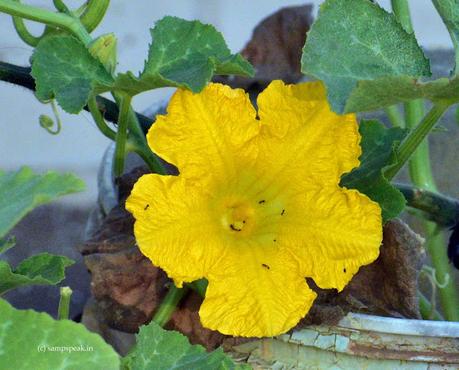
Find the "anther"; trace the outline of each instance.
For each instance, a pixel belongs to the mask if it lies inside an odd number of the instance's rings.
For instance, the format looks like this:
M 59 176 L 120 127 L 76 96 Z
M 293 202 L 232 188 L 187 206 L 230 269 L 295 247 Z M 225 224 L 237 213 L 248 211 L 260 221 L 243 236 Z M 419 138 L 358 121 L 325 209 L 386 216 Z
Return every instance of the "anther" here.
M 240 229 L 236 228 L 233 224 L 230 224 L 230 228 L 234 231 L 240 232 L 242 229 Z

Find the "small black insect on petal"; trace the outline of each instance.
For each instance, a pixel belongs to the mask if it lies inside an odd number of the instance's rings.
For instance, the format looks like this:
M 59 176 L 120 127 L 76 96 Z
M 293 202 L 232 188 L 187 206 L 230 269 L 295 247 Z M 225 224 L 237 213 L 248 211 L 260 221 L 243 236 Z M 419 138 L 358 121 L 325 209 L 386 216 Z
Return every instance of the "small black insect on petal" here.
M 148 203 L 144 208 L 144 210 L 147 210 L 148 209 L 150 205 Z
M 270 268 L 270 266 L 266 264 L 264 264 L 263 262 L 262 267 L 264 267 L 264 268 L 269 270 Z
M 343 272 L 346 273 L 347 269 L 346 271 L 346 268 L 343 268 Z
M 283 209 L 281 213 L 281 216 L 283 216 L 285 212 L 285 209 Z
M 447 253 L 449 259 L 458 270 L 459 268 L 459 220 L 454 227 L 448 243 L 448 249 Z
M 258 204 L 262 204 L 266 202 L 265 200 L 261 200 L 258 202 Z

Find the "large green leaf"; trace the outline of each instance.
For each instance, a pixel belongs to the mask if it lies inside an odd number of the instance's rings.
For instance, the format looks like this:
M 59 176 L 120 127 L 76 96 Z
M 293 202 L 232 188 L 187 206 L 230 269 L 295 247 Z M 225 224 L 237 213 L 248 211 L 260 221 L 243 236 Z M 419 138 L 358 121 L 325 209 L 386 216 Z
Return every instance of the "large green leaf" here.
M 361 144 L 362 150 L 362 154 L 360 158 L 360 166 L 342 177 L 341 185 L 349 188 L 356 189 L 365 194 L 371 199 L 381 205 L 383 220 L 386 221 L 399 215 L 405 207 L 406 201 L 401 192 L 392 185 L 384 176 L 384 170 L 391 165 L 395 164 L 396 158 L 394 151 L 398 143 L 402 140 L 405 135 L 405 131 L 399 128 L 393 128 L 387 129 L 382 124 L 377 121 L 361 121 L 359 129 L 362 139 Z
M 60 196 L 84 190 L 84 183 L 74 175 L 70 174 L 59 174 L 52 171 L 42 175 L 34 174 L 30 168 L 24 167 L 18 171 L 8 172 L 0 171 L 0 238 L 3 238 L 8 231 L 23 217 L 34 208 L 38 206 L 49 202 Z
M 84 108 L 92 92 L 99 93 L 108 90 L 114 81 L 99 60 L 93 57 L 86 47 L 73 36 L 65 35 L 51 35 L 42 39 L 35 49 L 32 60 L 32 75 L 35 79 L 36 85 L 36 95 L 42 102 L 55 98 L 63 109 L 70 113 L 78 113 Z
M 0 368 L 4 369 L 25 370 L 48 370 L 52 369 L 67 370 L 118 370 L 120 361 L 115 351 L 99 335 L 89 332 L 83 325 L 67 320 L 54 321 L 49 315 L 29 310 L 18 310 L 9 305 L 6 301 L 0 299 Z
M 134 95 L 144 91 L 167 86 L 187 88 L 195 92 L 200 91 L 210 80 L 214 74 L 235 74 L 249 76 L 253 74 L 253 67 L 239 54 L 232 55 L 229 50 L 222 35 L 213 26 L 203 24 L 198 21 L 188 21 L 175 17 L 167 16 L 157 22 L 151 32 L 153 41 L 150 47 L 149 53 L 144 70 L 138 78 L 130 72 L 118 75 L 115 85 L 117 89 L 124 90 L 130 95 Z
M 456 54 L 456 60 L 455 73 L 457 73 L 458 64 L 459 60 L 459 0 L 432 0 L 432 1 L 446 26 L 451 36 L 455 50 Z
M 370 105 L 372 110 L 375 105 L 390 104 L 398 101 L 390 96 L 394 94 L 405 98 L 406 91 L 416 87 L 416 78 L 430 76 L 429 62 L 425 57 L 414 36 L 405 32 L 394 16 L 368 0 L 327 0 L 321 5 L 318 17 L 309 32 L 302 56 L 302 71 L 324 81 L 327 87 L 329 100 L 333 109 L 338 113 L 367 110 Z M 356 90 L 360 90 L 363 80 L 366 84 L 365 93 L 358 94 L 359 99 L 355 98 Z M 363 97 L 369 99 L 374 105 L 366 103 L 361 105 L 359 100 Z
M 16 269 L 11 269 L 10 265 L 4 261 L 0 261 L 0 294 L 2 294 L 9 290 L 22 286 L 33 285 L 55 285 L 61 282 L 65 277 L 65 271 L 66 267 L 71 266 L 74 262 L 74 261 L 64 256 L 53 255 L 46 253 L 42 253 L 28 258 L 21 262 Z
M 165 330 L 152 321 L 150 324 L 141 327 L 137 339 L 137 344 L 127 357 L 123 359 L 124 368 L 131 370 L 167 370 L 171 369 L 180 370 L 195 370 L 210 369 L 214 370 L 245 369 L 249 369 L 251 367 L 235 365 L 233 361 L 220 349 L 214 351 L 209 353 L 201 346 L 197 345 L 191 345 L 186 337 L 177 332 Z

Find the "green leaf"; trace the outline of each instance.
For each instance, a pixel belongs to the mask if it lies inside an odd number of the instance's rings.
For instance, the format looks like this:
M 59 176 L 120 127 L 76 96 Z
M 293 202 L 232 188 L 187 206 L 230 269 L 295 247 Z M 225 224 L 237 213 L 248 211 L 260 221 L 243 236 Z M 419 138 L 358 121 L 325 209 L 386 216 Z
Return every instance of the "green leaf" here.
M 430 76 L 429 63 L 418 44 L 414 35 L 405 32 L 394 16 L 368 0 L 327 0 L 321 5 L 318 17 L 309 32 L 302 56 L 302 71 L 324 81 L 327 87 L 329 100 L 334 111 L 339 113 L 363 110 L 360 106 L 358 101 L 351 104 L 349 100 L 356 90 L 360 89 L 360 83 L 364 81 L 368 86 L 366 93 L 370 93 L 371 97 L 375 103 L 382 97 L 388 99 L 392 105 L 395 101 L 389 97 L 398 87 L 399 78 L 403 80 L 405 89 L 407 83 L 415 86 L 415 78 Z M 373 87 L 379 90 L 377 94 L 372 92 Z
M 359 129 L 362 139 L 361 144 L 362 150 L 362 154 L 360 158 L 361 165 L 348 174 L 344 175 L 341 180 L 341 186 L 352 189 L 356 189 L 365 194 L 374 201 L 380 204 L 382 211 L 383 220 L 386 221 L 399 215 L 405 207 L 406 201 L 402 193 L 391 184 L 384 176 L 384 170 L 396 163 L 395 149 L 400 141 L 404 138 L 406 131 L 399 128 L 393 128 L 387 129 L 382 124 L 377 121 L 361 121 Z
M 167 370 L 171 369 L 180 370 L 193 370 L 210 369 L 214 370 L 239 369 L 250 369 L 250 367 L 242 367 L 235 364 L 220 348 L 210 353 L 206 352 L 205 348 L 199 345 L 191 345 L 186 337 L 179 333 L 174 331 L 166 331 L 152 321 L 150 324 L 141 327 L 139 333 L 136 337 L 138 342 L 132 351 L 123 360 L 124 369 L 137 370 Z
M 51 369 L 68 370 L 114 370 L 118 370 L 120 362 L 118 356 L 112 347 L 107 344 L 100 336 L 87 330 L 83 325 L 67 320 L 55 320 L 45 313 L 39 313 L 32 310 L 18 310 L 14 308 L 5 301 L 0 299 L 0 363 L 9 369 L 22 370 L 47 370 Z
M 150 46 L 148 58 L 145 64 L 144 70 L 138 78 L 130 72 L 118 75 L 115 83 L 115 87 L 126 92 L 130 95 L 134 95 L 144 91 L 167 86 L 188 88 L 194 92 L 200 91 L 211 79 L 214 73 L 219 74 L 235 74 L 249 76 L 253 75 L 253 66 L 238 54 L 232 55 L 229 50 L 222 35 L 213 26 L 203 24 L 198 21 L 188 21 L 175 17 L 167 16 L 157 22 L 151 32 L 153 42 Z
M 441 17 L 449 32 L 455 49 L 456 58 L 455 73 L 457 74 L 459 66 L 458 67 L 459 61 L 459 0 L 432 0 L 432 1 Z
M 35 285 L 55 285 L 61 282 L 65 277 L 65 268 L 74 264 L 74 261 L 64 256 L 53 255 L 47 253 L 43 253 L 28 258 L 21 262 L 16 269 L 12 270 L 9 264 L 4 261 L 0 261 L 0 294 L 2 294 L 9 290 L 22 286 Z
M 35 207 L 49 202 L 63 195 L 78 192 L 84 190 L 84 183 L 72 174 L 59 174 L 55 172 L 51 172 L 41 175 L 34 174 L 32 170 L 28 167 L 24 167 L 16 172 L 5 172 L 0 170 L 0 238 L 3 238 L 8 231 L 22 218 Z
M 32 58 L 32 74 L 36 83 L 36 95 L 42 102 L 55 98 L 63 109 L 70 113 L 79 113 L 87 103 L 91 93 L 100 93 L 109 90 L 114 80 L 98 59 L 94 58 L 85 46 L 71 35 L 51 35 L 42 39 L 36 48 Z
M 345 112 L 357 112 L 370 111 L 398 103 L 421 98 L 428 99 L 435 102 L 441 100 L 459 101 L 459 77 L 455 77 L 450 80 L 447 78 L 441 78 L 430 82 L 424 83 L 419 82 L 409 77 L 386 77 L 373 81 L 360 81 L 347 100 Z

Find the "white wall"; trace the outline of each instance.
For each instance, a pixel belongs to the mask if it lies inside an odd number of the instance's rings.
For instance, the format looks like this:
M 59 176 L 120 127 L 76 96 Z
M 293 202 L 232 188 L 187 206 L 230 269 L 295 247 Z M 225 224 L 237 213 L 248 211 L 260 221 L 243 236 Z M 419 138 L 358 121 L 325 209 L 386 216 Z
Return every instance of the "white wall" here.
M 51 114 L 51 108 L 38 103 L 29 91 L 0 82 L 0 169 L 15 169 L 22 165 L 31 165 L 39 171 L 50 169 L 75 172 L 87 182 L 88 190 L 85 194 L 67 199 L 80 204 L 87 204 L 96 198 L 96 184 L 95 175 L 99 161 L 108 142 L 96 129 L 88 113 L 83 113 L 78 116 L 62 113 L 63 127 L 61 134 L 57 136 L 51 136 L 38 126 L 38 116 L 43 113 Z M 231 49 L 235 52 L 241 49 L 250 36 L 253 28 L 259 21 L 277 9 L 283 6 L 304 4 L 300 1 L 282 0 L 179 0 L 159 1 L 137 0 L 133 1 L 119 0 L 112 0 L 106 18 L 101 26 L 96 30 L 95 35 L 111 32 L 115 32 L 119 41 L 119 71 L 131 69 L 136 72 L 142 68 L 150 39 L 149 30 L 155 21 L 168 14 L 190 19 L 197 19 L 214 24 L 224 35 Z M 422 45 L 428 47 L 449 46 L 449 38 L 445 28 L 436 14 L 430 0 L 411 0 L 414 23 L 418 37 Z M 24 45 L 16 35 L 9 17 L 1 13 L 0 18 L 0 60 L 26 65 L 31 54 L 31 48 Z M 163 89 L 136 97 L 134 104 L 135 108 L 141 111 L 159 99 L 166 99 L 172 89 Z M 31 1 L 24 0 L 25 3 L 51 8 L 51 0 Z M 378 2 L 386 8 L 390 9 L 390 0 L 382 0 Z M 77 7 L 82 1 L 67 1 L 68 5 Z M 40 31 L 40 25 L 33 24 L 31 29 Z M 308 1 L 315 4 L 315 12 L 320 1 Z

